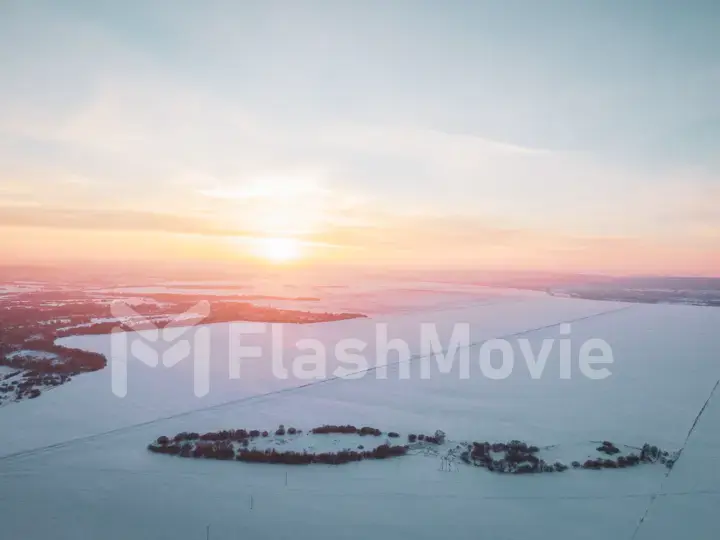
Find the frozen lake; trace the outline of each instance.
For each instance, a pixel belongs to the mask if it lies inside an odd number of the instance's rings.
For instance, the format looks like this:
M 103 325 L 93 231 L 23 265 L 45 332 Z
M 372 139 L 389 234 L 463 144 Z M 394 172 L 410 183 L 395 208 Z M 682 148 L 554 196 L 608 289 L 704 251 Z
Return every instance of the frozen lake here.
M 171 369 L 150 368 L 138 362 L 128 367 L 128 394 L 122 400 L 111 393 L 110 369 L 83 375 L 35 399 L 0 409 L 0 525 L 6 538 L 204 539 L 208 523 L 212 538 L 439 538 L 547 539 L 715 538 L 720 522 L 715 510 L 720 499 L 720 477 L 713 466 L 720 452 L 716 427 L 720 417 L 720 402 L 712 399 L 689 439 L 689 430 L 720 377 L 720 310 L 705 307 L 626 304 L 580 300 L 514 292 L 460 306 L 433 308 L 316 325 L 283 326 L 284 366 L 289 367 L 298 339 L 316 338 L 330 350 L 343 338 L 362 339 L 375 351 L 376 323 L 386 323 L 389 338 L 404 337 L 413 355 L 421 354 L 420 323 L 436 323 L 440 342 L 448 344 L 453 323 L 470 323 L 470 378 L 462 379 L 457 369 L 420 378 L 418 357 L 408 364 L 409 380 L 399 377 L 404 368 L 392 356 L 384 380 L 375 368 L 353 379 L 332 377 L 340 362 L 330 353 L 326 379 L 309 381 L 292 373 L 282 380 L 272 375 L 269 334 L 242 337 L 244 345 L 261 346 L 263 357 L 243 361 L 239 379 L 228 378 L 229 324 L 210 325 L 210 393 L 201 399 L 193 395 L 193 365 L 186 359 Z M 587 440 L 608 440 L 628 445 L 656 444 L 669 450 L 686 449 L 673 471 L 652 464 L 627 470 L 575 471 L 549 475 L 499 476 L 480 469 L 441 470 L 438 458 L 419 456 L 338 466 L 274 466 L 175 458 L 148 453 L 145 446 L 160 434 L 233 428 L 271 429 L 282 423 L 308 429 L 324 423 L 367 425 L 406 433 L 444 430 L 453 441 L 522 439 L 540 445 L 555 445 L 567 456 Z M 514 346 L 515 369 L 505 380 L 489 380 L 479 367 L 479 350 L 486 339 L 509 336 Z M 592 381 L 578 372 L 578 346 L 590 339 L 604 339 L 612 348 L 611 376 Z M 532 379 L 516 340 L 525 337 L 533 351 L 539 352 L 545 340 L 556 339 L 541 377 Z M 571 323 L 572 367 L 570 380 L 561 378 L 560 323 Z M 62 339 L 60 343 L 110 354 L 110 336 L 81 336 Z

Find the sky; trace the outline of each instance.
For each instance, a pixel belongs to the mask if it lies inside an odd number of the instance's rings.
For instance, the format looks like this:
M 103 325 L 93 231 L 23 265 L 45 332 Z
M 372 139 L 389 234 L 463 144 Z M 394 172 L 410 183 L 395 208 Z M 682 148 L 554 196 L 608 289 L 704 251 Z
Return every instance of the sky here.
M 0 252 L 13 262 L 101 260 L 264 260 L 270 263 L 434 266 L 636 274 L 720 275 L 720 3 L 713 1 L 434 1 L 424 0 L 148 1 L 0 0 Z

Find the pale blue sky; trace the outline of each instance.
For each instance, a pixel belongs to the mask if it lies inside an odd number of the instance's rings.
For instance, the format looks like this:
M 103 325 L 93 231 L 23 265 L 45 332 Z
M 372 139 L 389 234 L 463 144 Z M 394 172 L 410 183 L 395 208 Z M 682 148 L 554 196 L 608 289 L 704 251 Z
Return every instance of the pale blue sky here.
M 184 216 L 221 215 L 224 226 L 234 211 L 214 195 L 282 177 L 312 198 L 316 188 L 324 194 L 323 219 L 310 228 L 383 220 L 390 214 L 429 215 L 439 219 L 477 219 L 481 225 L 548 231 L 574 237 L 627 237 L 687 243 L 706 249 L 720 237 L 720 98 L 720 3 L 652 1 L 323 1 L 193 2 L 11 1 L 0 2 L 0 208 L 13 209 L 5 224 L 31 223 L 42 209 L 163 211 Z M 229 227 L 249 228 L 239 217 Z

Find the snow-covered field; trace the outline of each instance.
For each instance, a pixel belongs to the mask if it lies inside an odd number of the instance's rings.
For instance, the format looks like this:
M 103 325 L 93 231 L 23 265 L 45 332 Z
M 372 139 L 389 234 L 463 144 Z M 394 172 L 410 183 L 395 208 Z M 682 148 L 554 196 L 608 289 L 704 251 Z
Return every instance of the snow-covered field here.
M 470 322 L 470 379 L 460 379 L 457 370 L 419 378 L 420 358 L 410 362 L 410 379 L 400 379 L 401 366 L 391 364 L 384 380 L 380 369 L 352 379 L 331 377 L 339 362 L 329 354 L 328 378 L 309 382 L 291 373 L 284 380 L 272 376 L 268 335 L 244 336 L 243 345 L 262 345 L 264 358 L 244 360 L 238 380 L 228 378 L 229 324 L 211 325 L 210 393 L 201 399 L 193 396 L 193 365 L 186 359 L 170 370 L 130 363 L 127 397 L 120 399 L 110 392 L 110 369 L 85 374 L 39 398 L 0 409 L 0 528 L 3 537 L 29 539 L 204 539 L 210 524 L 210 538 L 356 538 L 629 539 L 715 539 L 720 520 L 715 509 L 720 501 L 720 475 L 715 466 L 720 453 L 720 401 L 712 399 L 688 440 L 687 435 L 720 376 L 720 310 L 705 307 L 627 304 L 559 298 L 533 293 L 497 293 L 492 300 L 451 307 L 431 308 L 340 322 L 284 326 L 285 366 L 289 367 L 298 338 L 316 337 L 328 347 L 349 336 L 367 341 L 374 352 L 375 323 L 387 322 L 389 338 L 403 336 L 414 355 L 420 354 L 419 324 L 435 321 L 442 344 L 447 344 L 453 322 Z M 520 476 L 494 474 L 476 468 L 443 469 L 439 458 L 423 455 L 337 466 L 288 466 L 185 459 L 148 453 L 145 446 L 159 435 L 233 428 L 268 429 L 283 423 L 306 429 L 326 423 L 365 425 L 406 433 L 445 431 L 452 441 L 521 439 L 540 446 L 555 445 L 558 460 L 584 452 L 590 441 L 608 439 L 620 445 L 640 446 L 646 441 L 669 450 L 686 449 L 672 471 L 654 465 L 618 470 L 570 470 L 563 473 Z M 516 345 L 514 373 L 504 380 L 490 380 L 479 370 L 478 355 L 483 340 L 506 336 L 525 337 L 536 352 L 546 339 L 561 339 L 558 324 L 571 321 L 573 353 L 571 379 L 559 378 L 560 346 L 555 342 L 542 377 L 533 380 Z M 602 380 L 589 380 L 577 370 L 578 345 L 591 338 L 604 338 L 613 349 L 612 375 Z M 109 354 L 109 336 L 75 336 L 59 342 Z
M 0 295 L 3 294 L 19 293 L 30 292 L 35 291 L 40 289 L 41 287 L 34 286 L 18 285 L 2 285 L 0 288 Z
M 99 294 L 117 293 L 126 294 L 178 294 L 216 296 L 226 301 L 235 297 L 239 300 L 261 306 L 309 311 L 358 312 L 370 315 L 395 314 L 426 309 L 435 310 L 490 303 L 510 297 L 544 296 L 544 292 L 519 291 L 508 289 L 497 289 L 474 285 L 455 283 L 434 283 L 415 281 L 402 285 L 392 279 L 377 279 L 364 284 L 349 286 L 315 286 L 307 284 L 280 287 L 276 284 L 250 281 L 242 288 L 206 288 L 173 286 L 128 287 L 93 291 Z M 274 296 L 278 298 L 258 298 L 242 299 L 246 296 Z M 297 298 L 313 298 L 307 300 Z
M 0 377 L 2 377 L 11 373 L 14 373 L 18 371 L 16 368 L 13 368 L 9 366 L 0 365 Z

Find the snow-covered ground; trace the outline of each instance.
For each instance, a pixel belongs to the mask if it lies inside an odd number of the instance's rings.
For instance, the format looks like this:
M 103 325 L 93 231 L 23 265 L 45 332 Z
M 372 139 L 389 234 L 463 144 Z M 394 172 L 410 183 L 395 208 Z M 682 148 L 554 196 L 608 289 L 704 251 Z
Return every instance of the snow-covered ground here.
M 11 373 L 16 373 L 14 372 L 19 371 L 17 369 L 9 366 L 1 365 L 0 366 L 0 378 Z
M 520 291 L 505 289 L 498 289 L 459 283 L 434 283 L 415 281 L 401 285 L 395 280 L 375 280 L 364 284 L 355 284 L 351 287 L 343 286 L 315 286 L 307 284 L 281 288 L 260 282 L 248 282 L 245 288 L 189 288 L 162 286 L 104 289 L 93 291 L 99 294 L 119 293 L 126 294 L 182 294 L 224 297 L 224 301 L 236 296 L 238 300 L 261 306 L 309 311 L 358 312 L 370 315 L 395 314 L 420 310 L 475 306 L 482 302 L 489 303 L 515 296 L 544 296 L 544 292 Z M 265 298 L 243 299 L 248 295 L 256 296 L 261 295 L 276 296 L 279 298 Z M 298 298 L 313 298 L 313 300 L 303 300 Z
M 46 351 L 31 350 L 27 349 L 21 349 L 23 350 L 14 351 L 5 355 L 10 359 L 21 357 L 29 361 L 43 361 L 56 359 L 58 355 L 54 353 Z
M 42 287 L 35 286 L 17 285 L 0 285 L 0 295 L 4 294 L 19 293 L 31 292 L 36 291 L 41 289 Z
M 262 345 L 265 356 L 241 363 L 240 379 L 230 379 L 227 357 L 230 324 L 211 325 L 210 393 L 201 399 L 193 396 L 193 364 L 185 359 L 172 369 L 150 368 L 138 362 L 128 364 L 128 395 L 122 399 L 111 394 L 110 369 L 85 374 L 41 397 L 0 409 L 0 520 L 4 537 L 29 539 L 106 538 L 203 539 L 210 524 L 210 538 L 367 538 L 620 539 L 714 539 L 719 526 L 720 478 L 714 464 L 720 453 L 720 402 L 712 399 L 685 446 L 688 432 L 720 376 L 720 310 L 707 307 L 625 304 L 553 297 L 532 293 L 496 293 L 492 301 L 320 324 L 283 326 L 285 366 L 298 354 L 294 344 L 299 338 L 318 337 L 329 349 L 343 337 L 369 341 L 374 352 L 375 323 L 387 322 L 389 337 L 405 337 L 413 354 L 420 354 L 419 324 L 435 321 L 442 344 L 447 344 L 453 322 L 470 322 L 470 379 L 460 379 L 457 369 L 420 378 L 421 359 L 410 361 L 410 379 L 400 379 L 401 365 L 369 372 L 360 378 L 332 378 L 339 361 L 330 353 L 327 379 L 308 381 L 291 373 L 283 380 L 272 375 L 268 335 L 243 336 L 243 345 Z M 308 428 L 327 423 L 365 425 L 406 433 L 445 431 L 453 441 L 521 439 L 540 446 L 555 445 L 558 459 L 585 452 L 589 441 L 604 440 L 638 447 L 646 441 L 671 451 L 686 447 L 673 471 L 654 465 L 618 470 L 571 470 L 563 473 L 521 476 L 497 475 L 476 468 L 445 469 L 438 458 L 422 455 L 340 466 L 288 466 L 185 459 L 148 453 L 145 446 L 159 435 L 234 428 L 267 429 L 282 424 Z M 526 337 L 533 351 L 539 351 L 545 339 L 570 338 L 573 347 L 571 379 L 560 379 L 560 345 L 555 342 L 542 377 L 533 379 L 516 344 L 514 373 L 502 381 L 485 377 L 477 362 L 483 340 L 505 336 Z M 592 338 L 603 338 L 613 349 L 612 375 L 602 380 L 589 380 L 578 371 L 578 345 Z M 72 336 L 59 342 L 109 354 L 109 336 Z M 559 323 L 571 322 L 571 336 L 561 336 Z

